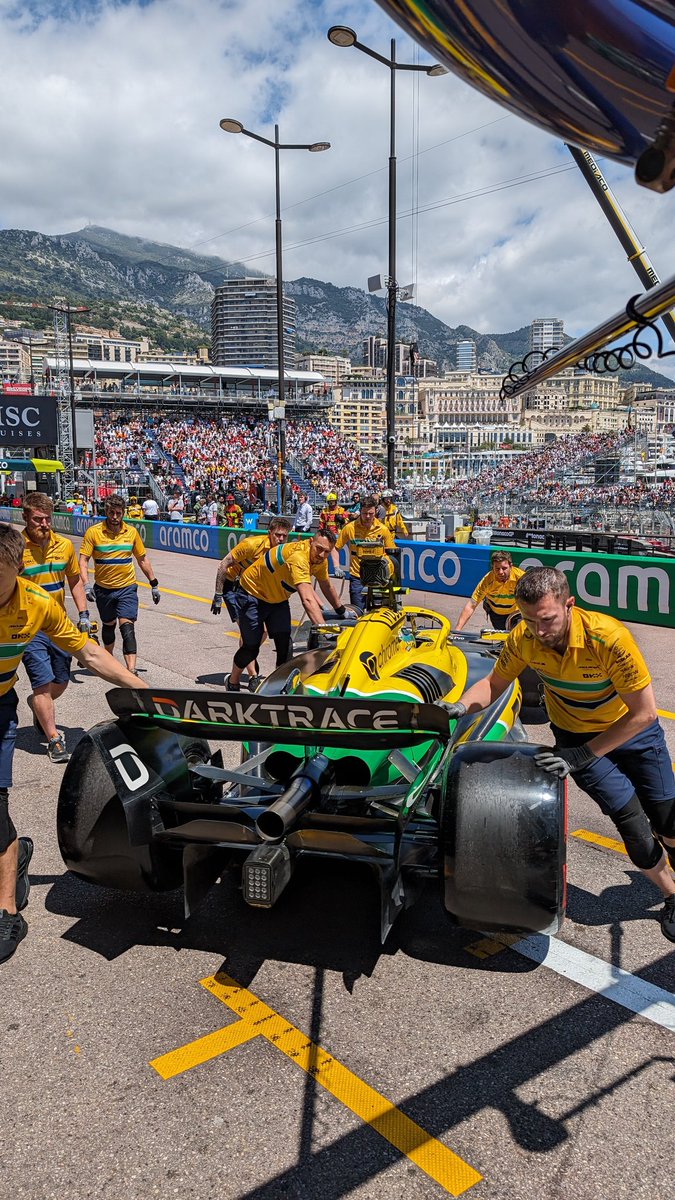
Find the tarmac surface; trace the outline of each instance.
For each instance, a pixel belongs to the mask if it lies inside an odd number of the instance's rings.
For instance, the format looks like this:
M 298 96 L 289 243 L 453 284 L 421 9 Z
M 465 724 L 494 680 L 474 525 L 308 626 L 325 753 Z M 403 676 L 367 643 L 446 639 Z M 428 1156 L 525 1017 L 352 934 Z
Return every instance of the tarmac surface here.
M 371 875 L 347 864 L 301 865 L 275 908 L 265 912 L 244 905 L 235 872 L 228 872 L 186 923 L 180 893 L 140 896 L 93 887 L 65 872 L 55 837 L 56 800 L 63 767 L 50 764 L 31 725 L 24 672 L 11 810 L 18 830 L 35 838 L 27 937 L 0 973 L 4 1027 L 0 1092 L 5 1116 L 1 1195 L 20 1200 L 145 1200 L 156 1195 L 204 1200 L 338 1200 L 407 1200 L 465 1193 L 479 1200 L 555 1200 L 559 1197 L 647 1200 L 672 1195 L 675 949 L 659 932 L 659 896 L 621 852 L 612 824 L 572 785 L 570 789 L 569 909 L 561 935 L 506 944 L 452 925 L 442 911 L 437 887 L 425 886 L 380 946 L 378 892 Z M 138 665 L 155 686 L 221 686 L 237 642 L 228 618 L 209 614 L 216 562 L 156 551 L 150 553 L 164 595 L 157 609 L 142 586 Z M 650 668 L 671 754 L 675 757 L 675 687 L 670 666 L 673 631 L 634 625 Z M 57 711 L 71 749 L 84 729 L 108 716 L 104 684 L 77 667 Z M 416 593 L 410 598 L 457 617 L 465 600 Z M 529 730 L 533 741 L 552 741 L 547 725 Z M 264 646 L 261 662 L 269 671 L 273 655 Z

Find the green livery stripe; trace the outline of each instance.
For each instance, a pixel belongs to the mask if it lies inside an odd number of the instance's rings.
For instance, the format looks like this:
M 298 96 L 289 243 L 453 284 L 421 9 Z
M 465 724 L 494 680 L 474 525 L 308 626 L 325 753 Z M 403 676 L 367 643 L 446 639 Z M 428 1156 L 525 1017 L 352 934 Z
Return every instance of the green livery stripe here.
M 562 691 L 577 692 L 598 692 L 614 687 L 610 679 L 601 680 L 594 682 L 568 681 L 552 678 L 537 669 L 537 673 L 544 682 L 554 689 L 558 689 Z
M 94 547 L 95 551 L 104 554 L 112 553 L 118 551 L 130 551 L 134 548 L 132 544 L 117 543 L 112 545 L 104 544 L 99 544 Z
M 0 658 L 19 658 L 24 652 L 27 647 L 30 643 L 20 643 L 10 643 L 0 644 Z
M 21 574 L 25 577 L 29 577 L 44 573 L 51 574 L 65 570 L 68 563 L 51 562 L 53 563 L 38 564 L 24 568 Z

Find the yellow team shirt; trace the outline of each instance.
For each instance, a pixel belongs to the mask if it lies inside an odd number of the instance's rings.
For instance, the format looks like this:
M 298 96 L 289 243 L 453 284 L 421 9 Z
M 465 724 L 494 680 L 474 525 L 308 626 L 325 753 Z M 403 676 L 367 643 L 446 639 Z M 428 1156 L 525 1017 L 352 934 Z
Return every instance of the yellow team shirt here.
M 243 539 L 232 549 L 231 554 L 234 561 L 232 566 L 225 573 L 227 578 L 234 581 L 265 552 L 272 549 L 269 535 L 255 535 Z
M 311 540 L 307 539 L 298 541 L 280 544 L 264 553 L 250 566 L 243 571 L 239 581 L 246 592 L 269 603 L 279 603 L 287 600 L 296 590 L 299 584 L 306 583 L 311 584 L 313 578 L 320 580 L 329 580 L 327 561 L 314 565 L 310 563 Z
M 140 504 L 132 504 L 128 506 L 126 514 L 129 519 L 138 520 L 143 520 L 143 511 Z
M 525 573 L 520 567 L 512 566 L 509 579 L 503 582 L 497 579 L 492 570 L 485 575 L 474 591 L 471 598 L 475 604 L 485 600 L 489 608 L 497 614 L 506 616 L 519 611 L 515 598 L 515 589 L 518 581 Z
M 384 522 L 392 535 L 395 537 L 408 537 L 408 530 L 398 507 L 393 503 L 386 508 Z
M 78 631 L 67 616 L 65 610 L 58 601 L 41 588 L 20 576 L 10 599 L 0 612 L 0 697 L 10 691 L 17 679 L 17 671 L 26 648 L 38 632 L 42 631 L 63 651 L 70 654 L 78 653 L 88 641 L 87 635 Z
M 80 575 L 77 555 L 71 540 L 53 531 L 44 547 L 32 542 L 24 528 L 23 535 L 25 540 L 21 575 L 32 583 L 38 585 L 48 593 L 65 609 L 65 579 L 74 582 L 79 582 Z
M 345 525 L 338 537 L 336 549 L 341 550 L 345 545 L 350 544 L 350 575 L 354 578 L 360 578 L 360 559 L 364 552 L 363 548 L 351 544 L 355 540 L 381 541 L 385 549 L 395 549 L 395 542 L 392 534 L 385 524 L 376 518 L 369 530 L 365 528 L 359 517 Z M 388 558 L 390 576 L 394 570 L 392 562 Z
M 82 541 L 80 553 L 93 557 L 95 569 L 95 581 L 97 585 L 110 590 L 116 590 L 136 583 L 134 557 L 138 560 L 145 556 L 146 549 L 137 529 L 123 523 L 120 532 L 114 536 L 108 529 L 104 521 L 88 528 Z
M 563 656 L 540 643 L 522 621 L 508 636 L 494 669 L 509 682 L 515 679 L 525 667 L 532 667 L 544 685 L 546 709 L 553 724 L 571 732 L 599 733 L 609 728 L 628 711 L 619 693 L 634 693 L 642 690 L 652 681 L 647 666 L 633 637 L 622 623 L 607 615 L 573 607 L 568 647 Z

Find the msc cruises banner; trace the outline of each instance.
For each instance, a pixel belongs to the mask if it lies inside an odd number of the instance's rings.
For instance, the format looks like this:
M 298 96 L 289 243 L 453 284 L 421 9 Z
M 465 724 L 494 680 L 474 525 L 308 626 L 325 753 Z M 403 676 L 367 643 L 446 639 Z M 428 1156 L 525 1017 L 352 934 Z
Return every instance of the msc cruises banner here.
M 670 627 L 675 627 L 675 558 L 652 558 L 575 552 L 563 554 L 556 551 L 513 549 L 508 547 L 515 563 L 524 568 L 543 565 L 557 567 L 568 575 L 572 592 L 582 607 L 604 612 L 623 620 Z M 468 597 L 490 568 L 490 553 L 496 547 L 400 540 L 402 584 L 416 591 Z M 163 550 L 219 560 L 244 537 L 256 531 L 169 522 L 133 521 L 149 550 Z M 82 536 L 87 528 L 101 519 L 56 513 L 53 522 L 54 528 L 66 534 Z M 0 521 L 23 524 L 21 509 L 0 508 Z
M 8 394 L 6 390 L 0 397 L 0 445 L 17 447 L 22 446 L 55 446 L 58 440 L 57 429 L 57 403 L 55 397 L 17 394 Z

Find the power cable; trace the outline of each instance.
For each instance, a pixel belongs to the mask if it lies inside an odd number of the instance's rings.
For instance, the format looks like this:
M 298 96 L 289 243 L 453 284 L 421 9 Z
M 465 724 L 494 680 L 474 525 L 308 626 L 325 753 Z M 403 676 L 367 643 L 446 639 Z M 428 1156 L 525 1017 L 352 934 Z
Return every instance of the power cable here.
M 388 170 L 386 166 L 348 180 L 305 198 L 290 205 L 285 205 L 282 209 L 282 214 L 311 201 Z M 509 118 L 508 115 L 492 120 L 421 150 L 419 154 L 425 154 L 449 144 Z M 198 246 L 210 243 L 261 222 L 274 219 L 274 214 L 268 214 L 209 238 L 198 241 L 185 249 L 193 250 Z M 404 156 L 398 161 L 407 162 L 412 156 Z
M 515 187 L 545 179 L 552 176 L 575 170 L 574 165 L 554 168 L 505 181 L 491 186 L 428 204 L 419 208 L 418 213 L 426 213 Z M 296 243 L 284 244 L 284 252 L 325 241 L 338 237 L 387 224 L 388 216 L 378 218 L 345 227 Z M 240 264 L 270 257 L 275 253 L 272 249 L 237 259 Z M 396 220 L 402 220 L 411 215 L 410 211 L 397 213 Z

